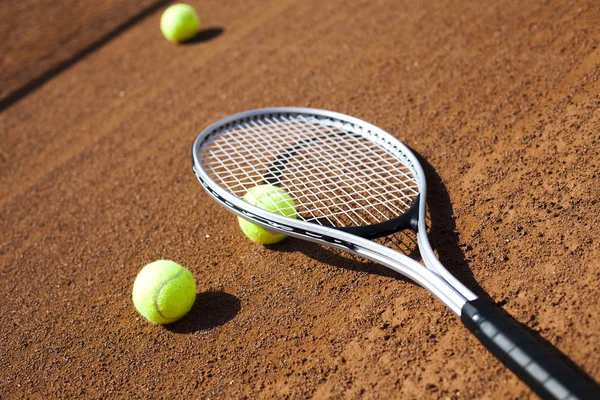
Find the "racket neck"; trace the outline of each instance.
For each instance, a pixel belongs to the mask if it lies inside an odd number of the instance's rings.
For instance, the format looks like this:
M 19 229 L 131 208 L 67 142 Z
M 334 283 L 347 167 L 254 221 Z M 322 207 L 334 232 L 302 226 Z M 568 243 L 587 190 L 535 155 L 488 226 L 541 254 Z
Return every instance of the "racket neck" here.
M 419 221 L 420 227 L 417 234 L 418 240 L 419 251 L 428 270 L 432 271 L 439 276 L 469 301 L 477 299 L 477 296 L 448 271 L 439 260 L 436 255 L 431 246 L 427 236 L 425 224 L 423 219 Z

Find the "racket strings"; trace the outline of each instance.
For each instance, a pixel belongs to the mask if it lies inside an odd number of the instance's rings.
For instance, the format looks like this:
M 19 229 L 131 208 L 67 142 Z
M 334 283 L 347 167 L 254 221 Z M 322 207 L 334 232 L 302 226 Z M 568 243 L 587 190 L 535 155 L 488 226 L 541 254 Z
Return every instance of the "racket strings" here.
M 232 124 L 223 128 L 203 147 L 200 157 L 203 168 L 214 181 L 240 198 L 250 189 L 258 185 L 269 183 L 285 189 L 294 199 L 298 218 L 325 226 L 345 227 L 369 225 L 386 221 L 404 213 L 410 207 L 418 193 L 416 178 L 411 168 L 401 161 L 402 154 L 397 154 L 376 144 L 361 128 L 329 118 L 282 114 L 259 117 Z

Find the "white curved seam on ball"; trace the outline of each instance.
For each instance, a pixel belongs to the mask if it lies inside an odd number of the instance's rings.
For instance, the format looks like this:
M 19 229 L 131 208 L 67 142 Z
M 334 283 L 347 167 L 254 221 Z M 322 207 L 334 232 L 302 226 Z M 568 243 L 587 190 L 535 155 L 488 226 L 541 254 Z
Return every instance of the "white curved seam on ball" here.
M 175 318 L 170 317 L 166 317 L 161 311 L 158 304 L 158 298 L 161 291 L 167 284 L 181 275 L 184 271 L 183 266 L 180 271 L 177 274 L 163 282 L 157 291 L 155 296 L 154 299 L 154 304 L 155 308 L 161 317 L 171 320 Z

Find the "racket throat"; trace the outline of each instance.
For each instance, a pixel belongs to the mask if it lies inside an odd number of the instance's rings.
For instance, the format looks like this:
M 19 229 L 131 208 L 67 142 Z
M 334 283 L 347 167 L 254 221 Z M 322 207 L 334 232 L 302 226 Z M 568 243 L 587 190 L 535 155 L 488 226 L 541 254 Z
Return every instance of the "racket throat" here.
M 414 199 L 413 202 L 407 211 L 396 217 L 380 223 L 370 225 L 350 227 L 334 227 L 335 229 L 362 237 L 368 239 L 374 239 L 387 236 L 402 230 L 409 229 L 413 230 L 416 233 L 418 233 L 419 217 L 419 212 L 421 197 L 419 193 Z

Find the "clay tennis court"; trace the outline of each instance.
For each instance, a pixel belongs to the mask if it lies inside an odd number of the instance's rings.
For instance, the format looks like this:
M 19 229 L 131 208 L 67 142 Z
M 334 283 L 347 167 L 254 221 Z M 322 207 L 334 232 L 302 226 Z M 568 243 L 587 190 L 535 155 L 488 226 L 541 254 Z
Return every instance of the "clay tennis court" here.
M 537 397 L 477 341 L 454 314 L 424 289 L 376 264 L 294 239 L 267 247 L 250 242 L 240 231 L 235 218 L 206 194 L 191 171 L 190 150 L 195 136 L 209 124 L 232 113 L 268 106 L 301 106 L 328 109 L 352 115 L 383 128 L 422 156 L 428 183 L 430 239 L 442 263 L 476 294 L 489 297 L 596 380 L 600 380 L 600 35 L 600 6 L 596 0 L 479 2 L 466 0 L 384 1 L 187 1 L 197 9 L 204 29 L 193 42 L 178 46 L 163 39 L 158 22 L 167 2 L 113 0 L 102 2 L 3 2 L 0 8 L 0 133 L 0 315 L 0 398 L 275 398 L 532 399 Z M 192 270 L 198 286 L 196 305 L 184 319 L 166 327 L 149 324 L 133 308 L 130 292 L 137 273 L 146 263 L 162 258 L 174 260 Z M 411 235 L 399 233 L 389 242 L 400 250 L 416 252 Z

